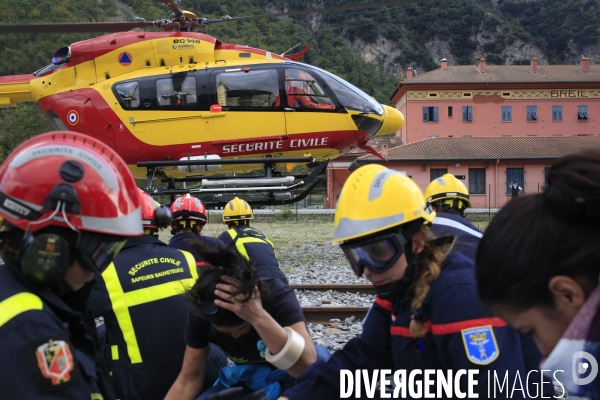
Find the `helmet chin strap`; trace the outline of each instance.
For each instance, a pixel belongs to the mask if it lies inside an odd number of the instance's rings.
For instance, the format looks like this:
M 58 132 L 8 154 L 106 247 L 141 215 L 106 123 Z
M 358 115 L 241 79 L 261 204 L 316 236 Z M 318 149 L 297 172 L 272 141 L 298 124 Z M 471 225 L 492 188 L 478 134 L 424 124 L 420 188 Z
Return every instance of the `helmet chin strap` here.
M 407 267 L 403 278 L 399 280 L 383 285 L 374 287 L 378 297 L 385 300 L 390 300 L 404 295 L 413 283 L 416 265 L 421 257 L 417 254 L 412 254 L 411 250 L 411 259 Z

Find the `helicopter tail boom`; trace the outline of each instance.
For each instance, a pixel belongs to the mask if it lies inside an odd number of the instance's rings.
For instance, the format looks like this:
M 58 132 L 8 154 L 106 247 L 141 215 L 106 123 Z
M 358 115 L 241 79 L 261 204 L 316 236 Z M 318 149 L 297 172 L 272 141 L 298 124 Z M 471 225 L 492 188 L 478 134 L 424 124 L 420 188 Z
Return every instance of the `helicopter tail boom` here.
M 30 82 L 33 78 L 33 75 L 29 74 L 24 75 L 4 76 L 0 78 L 0 107 L 15 107 L 17 102 L 30 102 L 34 101 L 31 91 Z

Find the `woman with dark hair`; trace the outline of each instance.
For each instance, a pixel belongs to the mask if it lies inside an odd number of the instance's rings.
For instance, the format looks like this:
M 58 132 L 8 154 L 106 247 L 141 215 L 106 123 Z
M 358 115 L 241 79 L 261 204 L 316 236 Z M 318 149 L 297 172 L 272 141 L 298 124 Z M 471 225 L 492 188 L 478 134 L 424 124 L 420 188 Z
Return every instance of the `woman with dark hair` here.
M 218 384 L 201 395 L 200 399 L 231 386 L 241 385 L 248 389 L 239 398 L 262 388 L 271 399 L 276 398 L 281 391 L 293 383 L 293 378 L 300 376 L 305 369 L 317 359 L 317 352 L 306 328 L 304 315 L 292 289 L 275 279 L 261 280 L 257 272 L 245 258 L 235 251 L 223 246 L 217 252 L 195 243 L 196 249 L 209 265 L 204 268 L 199 278 L 188 294 L 196 309 L 189 318 L 186 336 L 186 351 L 181 372 L 166 398 L 180 400 L 197 398 L 202 386 L 209 342 L 219 346 L 237 366 L 221 369 Z
M 517 197 L 500 210 L 485 232 L 478 249 L 476 271 L 480 297 L 494 311 L 514 328 L 533 337 L 545 359 L 541 368 L 552 373 L 563 370 L 555 376 L 563 384 L 570 395 L 600 398 L 600 380 L 597 376 L 600 356 L 600 248 L 600 150 L 595 149 L 564 157 L 555 161 L 547 176 L 548 185 L 544 193 Z

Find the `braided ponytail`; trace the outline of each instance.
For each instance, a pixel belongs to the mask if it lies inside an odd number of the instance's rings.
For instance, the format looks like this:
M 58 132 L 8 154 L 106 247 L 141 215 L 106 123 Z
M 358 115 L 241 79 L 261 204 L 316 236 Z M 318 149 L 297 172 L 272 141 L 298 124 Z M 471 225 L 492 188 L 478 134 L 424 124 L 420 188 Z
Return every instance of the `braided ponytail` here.
M 431 286 L 441 273 L 441 264 L 447 253 L 448 249 L 444 251 L 434 242 L 431 234 L 427 227 L 422 227 L 420 232 L 424 234 L 425 238 L 424 249 L 419 255 L 416 267 L 416 279 L 413 285 L 414 295 L 411 304 L 411 321 L 409 327 L 412 338 L 425 338 L 426 332 L 422 319 L 421 306 Z

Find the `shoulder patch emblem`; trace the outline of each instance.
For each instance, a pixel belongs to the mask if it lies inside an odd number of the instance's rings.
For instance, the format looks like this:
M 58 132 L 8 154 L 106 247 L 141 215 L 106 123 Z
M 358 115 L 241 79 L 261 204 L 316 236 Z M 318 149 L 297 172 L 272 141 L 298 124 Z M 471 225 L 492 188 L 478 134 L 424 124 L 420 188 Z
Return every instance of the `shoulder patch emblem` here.
M 497 359 L 500 353 L 494 334 L 493 329 L 491 325 L 487 325 L 461 330 L 461 334 L 465 348 L 467 357 L 472 363 L 479 365 L 486 365 L 491 363 Z
M 68 382 L 71 378 L 70 373 L 74 367 L 73 357 L 68 342 L 61 340 L 55 340 L 49 339 L 49 341 L 37 347 L 35 354 L 38 362 L 38 366 L 43 376 L 50 379 L 53 385 L 57 385 L 64 382 Z
M 67 334 L 58 334 L 50 337 L 47 337 L 32 341 L 30 346 L 33 362 L 38 368 L 35 368 L 39 388 L 43 393 L 56 389 L 73 384 L 81 379 L 81 373 L 77 361 L 73 355 L 72 345 Z

